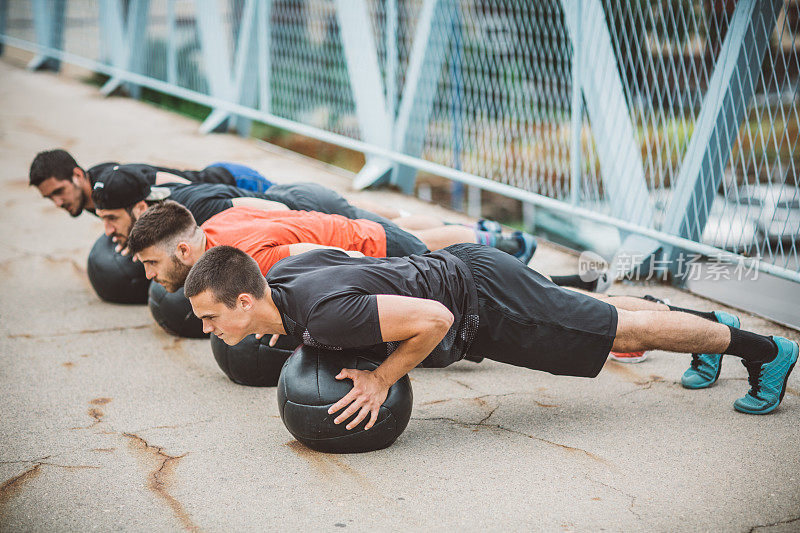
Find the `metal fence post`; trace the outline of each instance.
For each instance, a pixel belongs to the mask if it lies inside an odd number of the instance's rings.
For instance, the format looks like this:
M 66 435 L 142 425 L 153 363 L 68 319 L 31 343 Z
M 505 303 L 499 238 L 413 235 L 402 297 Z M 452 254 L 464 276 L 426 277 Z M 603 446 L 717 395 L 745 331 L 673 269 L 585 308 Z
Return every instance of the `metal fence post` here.
M 138 73 L 142 73 L 147 47 L 146 37 L 147 33 L 147 23 L 149 8 L 149 0 L 142 0 L 128 4 L 127 22 L 123 20 L 123 4 L 118 0 L 104 0 L 99 7 L 100 25 L 106 29 L 101 35 L 103 39 L 107 39 L 106 45 L 110 50 L 109 58 L 111 65 L 121 70 Z M 123 79 L 113 75 L 99 90 L 106 97 L 123 84 Z M 126 89 L 131 96 L 137 99 L 140 95 L 141 89 L 136 85 L 129 83 L 125 83 Z
M 361 133 L 362 140 L 378 146 L 390 148 L 392 139 L 391 135 L 393 119 L 388 115 L 375 42 L 369 29 L 371 24 L 367 5 L 364 0 L 337 0 L 336 10 L 347 67 Z M 383 179 L 392 171 L 393 163 L 385 159 L 368 156 L 366 163 L 354 180 L 354 187 L 363 188 Z
M 257 30 L 258 50 L 257 59 L 258 65 L 259 105 L 259 109 L 266 112 L 271 112 L 271 41 L 272 35 L 271 28 L 272 10 L 273 4 L 272 0 L 263 0 L 258 2 L 257 23 Z
M 233 89 L 229 59 L 230 55 L 227 41 L 224 37 L 222 18 L 219 11 L 219 6 L 217 0 L 195 0 L 197 9 L 196 14 L 205 74 L 210 90 L 211 95 L 222 100 L 232 101 Z M 228 112 L 215 108 L 200 126 L 200 132 L 204 134 L 226 130 L 229 116 Z
M 653 227 L 653 208 L 645 178 L 641 150 L 628 109 L 625 94 L 603 8 L 599 0 L 583 0 L 579 2 L 561 0 L 571 40 L 582 50 L 592 50 L 591 54 L 579 54 L 579 74 L 581 90 L 592 129 L 600 165 L 605 192 L 615 216 L 641 226 Z M 623 232 L 623 242 L 616 256 L 626 258 L 625 264 L 631 268 L 636 267 L 636 262 L 626 261 L 630 257 L 646 259 L 661 248 L 660 242 L 635 235 L 627 235 Z M 621 263 L 617 259 L 615 267 Z
M 395 122 L 397 109 L 398 53 L 397 39 L 398 19 L 397 0 L 387 0 L 385 17 L 386 21 L 385 38 L 385 77 L 386 99 L 386 109 L 390 120 L 393 124 Z
M 571 40 L 579 41 L 578 46 L 585 50 L 592 50 L 592 54 L 580 54 L 580 75 L 582 92 L 593 131 L 606 192 L 615 214 L 626 220 L 645 226 L 652 226 L 653 211 L 644 174 L 641 150 L 628 110 L 625 94 L 607 25 L 605 14 L 599 0 L 584 0 L 580 3 L 583 10 L 578 11 L 578 3 L 567 0 L 562 1 Z
M 574 206 L 580 203 L 580 191 L 582 180 L 582 139 L 583 117 L 583 100 L 580 74 L 582 61 L 581 56 L 582 48 L 580 39 L 571 39 L 572 49 L 571 80 L 571 121 L 570 166 L 570 184 L 571 202 Z M 582 35 L 581 24 L 581 17 L 575 17 L 575 35 Z M 578 14 L 582 11 L 582 0 L 573 0 Z
M 5 34 L 7 30 L 8 7 L 9 1 L 7 0 L 0 0 L 0 34 Z M 4 54 L 4 43 L 0 40 L 0 55 Z
M 741 123 L 746 119 L 749 105 L 756 87 L 763 60 L 776 19 L 784 4 L 783 0 L 740 0 L 736 6 L 699 114 L 683 160 L 662 230 L 695 241 L 700 241 L 713 203 Z M 675 260 L 680 250 L 670 246 L 664 254 L 674 274 L 677 267 Z
M 175 0 L 167 0 L 167 14 L 166 12 L 167 23 L 166 70 L 168 83 L 178 85 L 177 56 L 176 18 L 175 7 Z
M 99 3 L 99 14 L 100 36 L 104 52 L 102 60 L 106 60 L 111 66 L 121 69 L 126 68 L 128 52 L 125 42 L 125 26 L 122 13 L 122 6 L 120 0 L 104 0 Z M 120 85 L 121 81 L 118 77 L 111 77 L 99 91 L 105 96 L 111 93 Z
M 415 157 L 420 156 L 424 147 L 425 135 L 444 63 L 450 44 L 451 32 L 458 7 L 454 0 L 425 0 L 419 16 L 406 74 L 395 130 L 395 148 L 399 151 Z M 416 170 L 406 166 L 399 166 L 391 181 L 407 193 L 413 192 Z
M 63 33 L 65 25 L 66 0 L 33 0 L 32 4 L 36 39 L 38 44 L 45 47 L 59 50 L 63 49 Z M 49 70 L 58 71 L 60 67 L 60 61 L 39 51 L 26 67 L 31 70 Z
M 452 48 L 453 52 L 450 56 L 448 63 L 450 82 L 449 87 L 450 101 L 451 138 L 453 157 L 453 167 L 462 170 L 463 132 L 463 120 L 461 108 L 461 97 L 463 93 L 462 60 L 461 54 L 462 48 L 462 39 L 459 16 L 455 16 L 451 28 L 454 42 Z M 464 185 L 454 181 L 450 186 L 451 200 L 450 204 L 452 209 L 459 211 L 464 211 Z M 467 210 L 472 209 L 469 195 L 467 199 Z
M 258 23 L 257 18 L 258 1 L 253 0 L 246 0 L 241 12 L 241 21 L 239 28 L 234 66 L 233 79 L 235 101 L 248 107 L 255 108 L 257 104 L 258 94 L 258 83 L 259 75 L 257 65 L 258 42 L 257 30 L 253 27 Z M 234 122 L 237 133 L 242 136 L 249 136 L 252 122 L 248 119 L 243 117 L 235 117 Z
M 145 68 L 149 44 L 147 41 L 147 24 L 150 0 L 137 0 L 129 3 L 126 30 L 128 54 L 128 63 L 126 66 L 127 70 L 136 73 L 143 74 Z M 141 87 L 135 84 L 127 83 L 126 88 L 131 97 L 138 98 L 141 96 Z

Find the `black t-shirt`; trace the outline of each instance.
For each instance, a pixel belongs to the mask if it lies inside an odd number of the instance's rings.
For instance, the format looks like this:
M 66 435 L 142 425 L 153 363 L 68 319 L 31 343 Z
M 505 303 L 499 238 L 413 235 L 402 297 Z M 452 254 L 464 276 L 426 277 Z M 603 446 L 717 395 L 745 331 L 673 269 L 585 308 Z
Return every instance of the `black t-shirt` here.
M 141 175 L 153 186 L 156 182 L 156 173 L 161 172 L 166 172 L 188 180 L 196 184 L 201 183 L 235 185 L 235 179 L 225 168 L 212 166 L 199 171 L 185 170 L 180 170 L 144 164 L 128 164 L 120 165 L 115 162 L 105 162 L 89 168 L 86 172 L 92 185 L 115 166 L 125 167 L 127 171 Z M 95 209 L 86 208 L 85 210 L 96 215 Z M 239 194 L 236 196 L 247 196 L 247 194 Z M 187 184 L 174 184 L 178 185 L 189 185 Z
M 249 197 L 266 199 L 264 194 L 237 188 L 229 185 L 200 183 L 186 184 L 167 183 L 159 186 L 170 189 L 169 199 L 177 202 L 186 207 L 192 214 L 198 225 L 202 225 L 210 218 L 232 206 L 232 198 Z
M 384 343 L 381 336 L 376 295 L 385 294 L 415 297 L 435 300 L 446 306 L 454 315 L 453 325 L 445 337 L 420 365 L 430 367 L 443 367 L 463 358 L 477 331 L 478 319 L 476 288 L 470 271 L 464 262 L 445 250 L 399 258 L 353 258 L 338 250 L 315 250 L 286 258 L 275 264 L 266 277 L 287 333 L 307 345 L 336 350 L 347 348 L 363 348 L 379 360 L 383 360 L 397 348 L 399 342 Z
M 315 211 L 327 214 L 338 214 L 352 219 L 357 218 L 353 207 L 336 192 L 314 183 L 298 183 L 273 185 L 264 193 L 253 192 L 230 185 L 198 183 L 191 184 L 161 184 L 171 190 L 170 198 L 188 208 L 199 225 L 215 215 L 231 207 L 233 198 L 246 197 L 258 198 L 282 203 L 292 210 L 307 211 Z

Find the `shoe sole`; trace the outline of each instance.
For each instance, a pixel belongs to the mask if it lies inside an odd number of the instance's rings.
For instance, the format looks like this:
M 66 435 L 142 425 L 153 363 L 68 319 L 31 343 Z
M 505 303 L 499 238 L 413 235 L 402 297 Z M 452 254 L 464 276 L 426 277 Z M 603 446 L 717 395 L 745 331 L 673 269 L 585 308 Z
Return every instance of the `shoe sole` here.
M 790 376 L 797 361 L 797 355 L 799 354 L 795 353 L 795 360 L 790 366 L 788 371 L 785 376 L 781 392 L 779 396 L 779 400 L 773 405 L 764 410 L 757 411 L 749 410 L 742 408 L 737 407 L 734 403 L 734 409 L 742 413 L 758 415 L 764 414 L 768 414 L 775 410 L 781 403 L 786 391 L 789 376 Z
M 617 362 L 629 364 L 637 364 L 645 361 L 649 357 L 645 354 L 644 356 L 635 358 L 619 358 L 609 354 L 609 359 Z
M 685 385 L 681 382 L 682 386 L 687 389 L 692 390 L 697 390 L 711 387 L 717 382 L 720 375 L 723 359 L 723 354 L 717 354 L 720 355 L 720 361 L 718 369 L 715 376 L 712 381 L 707 384 L 698 386 L 689 386 Z M 734 316 L 735 323 L 731 326 L 739 329 L 741 324 L 738 317 Z

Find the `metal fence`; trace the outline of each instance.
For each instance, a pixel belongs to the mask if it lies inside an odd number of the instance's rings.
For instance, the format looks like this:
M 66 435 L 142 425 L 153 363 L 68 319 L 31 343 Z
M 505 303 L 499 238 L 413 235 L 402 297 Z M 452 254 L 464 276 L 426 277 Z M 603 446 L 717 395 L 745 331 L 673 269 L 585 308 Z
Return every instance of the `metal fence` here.
M 800 77 L 800 7 L 797 0 L 408 0 L 100 0 L 0 0 L 0 38 L 5 44 L 37 52 L 31 66 L 56 68 L 59 60 L 75 63 L 112 76 L 103 90 L 109 92 L 121 84 L 145 86 L 210 105 L 214 110 L 201 128 L 208 132 L 230 120 L 257 120 L 367 153 L 367 164 L 354 181 L 358 188 L 386 179 L 410 192 L 418 169 L 566 214 L 619 227 L 623 251 L 635 252 L 680 275 L 676 253 L 681 250 L 713 255 L 800 282 L 800 214 L 798 84 Z

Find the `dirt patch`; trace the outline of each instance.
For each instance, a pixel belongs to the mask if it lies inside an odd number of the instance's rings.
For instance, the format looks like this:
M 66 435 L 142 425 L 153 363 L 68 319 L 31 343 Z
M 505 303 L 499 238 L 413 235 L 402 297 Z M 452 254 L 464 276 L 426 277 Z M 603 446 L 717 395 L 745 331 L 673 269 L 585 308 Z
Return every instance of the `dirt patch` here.
M 92 423 L 86 426 L 81 426 L 69 428 L 72 430 L 85 429 L 90 429 L 103 422 L 104 412 L 99 409 L 95 408 L 90 408 L 86 413 L 93 419 Z
M 101 398 L 96 398 L 88 402 L 94 405 L 104 405 L 109 403 L 113 400 L 112 398 L 100 397 Z
M 0 510 L 4 507 L 11 498 L 20 493 L 25 483 L 41 474 L 41 464 L 36 464 L 21 474 L 7 480 L 0 485 Z
M 330 477 L 335 471 L 346 475 L 366 490 L 375 490 L 372 485 L 363 474 L 345 462 L 342 457 L 335 454 L 328 454 L 319 452 L 312 450 L 295 439 L 284 444 L 300 457 L 307 461 L 312 467 L 325 477 Z
M 333 469 L 330 463 L 325 460 L 325 455 L 319 452 L 312 450 L 296 440 L 291 440 L 284 444 L 299 457 L 303 459 L 307 462 L 319 473 L 325 477 L 329 477 L 333 473 Z
M 666 381 L 662 376 L 652 374 L 646 377 L 632 370 L 629 363 L 620 363 L 612 360 L 608 360 L 603 368 L 608 371 L 624 379 L 624 380 L 643 388 L 649 388 L 654 383 L 658 383 Z

